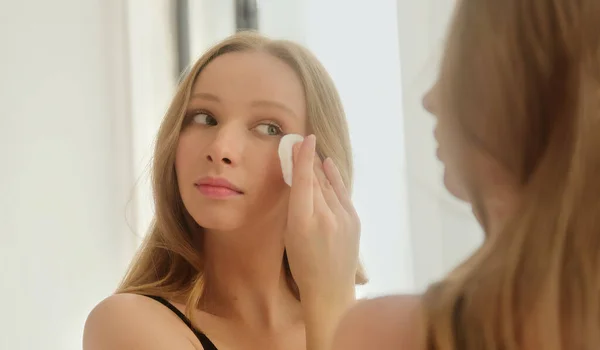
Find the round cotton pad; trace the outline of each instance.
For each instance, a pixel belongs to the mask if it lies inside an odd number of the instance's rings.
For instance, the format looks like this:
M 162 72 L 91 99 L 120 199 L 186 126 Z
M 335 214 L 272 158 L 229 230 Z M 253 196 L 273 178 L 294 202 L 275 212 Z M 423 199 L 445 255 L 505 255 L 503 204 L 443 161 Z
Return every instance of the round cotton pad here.
M 285 183 L 291 186 L 292 184 L 293 162 L 293 145 L 303 141 L 304 137 L 300 135 L 296 134 L 287 134 L 281 138 L 278 150 L 278 153 L 281 165 L 283 176 Z

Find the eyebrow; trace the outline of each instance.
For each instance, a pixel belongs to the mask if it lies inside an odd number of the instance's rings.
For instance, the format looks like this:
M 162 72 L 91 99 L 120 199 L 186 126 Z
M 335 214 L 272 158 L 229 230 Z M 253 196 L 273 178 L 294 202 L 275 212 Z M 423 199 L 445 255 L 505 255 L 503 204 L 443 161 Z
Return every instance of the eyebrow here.
M 218 102 L 220 102 L 220 100 L 217 96 L 207 93 L 194 93 L 193 95 L 192 93 L 191 99 L 200 99 L 213 101 Z
M 276 101 L 264 100 L 256 100 L 252 101 L 251 105 L 255 107 L 262 107 L 260 106 L 269 107 L 273 107 L 282 110 L 291 115 L 295 117 L 297 116 L 295 112 L 284 104 Z M 209 93 L 195 93 L 191 95 L 191 99 L 199 99 L 217 102 L 221 102 L 221 99 L 219 97 Z

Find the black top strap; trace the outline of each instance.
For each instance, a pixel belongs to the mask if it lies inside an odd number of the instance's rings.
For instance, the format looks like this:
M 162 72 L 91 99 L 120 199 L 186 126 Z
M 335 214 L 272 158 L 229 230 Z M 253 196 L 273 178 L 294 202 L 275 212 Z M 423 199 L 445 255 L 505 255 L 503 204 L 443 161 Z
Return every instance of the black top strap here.
M 182 312 L 169 302 L 165 299 L 159 296 L 145 295 L 145 296 L 155 300 L 162 304 L 168 308 L 180 318 L 193 332 L 199 340 L 204 349 L 205 350 L 218 350 L 216 347 L 205 334 L 199 331 L 193 326 L 191 321 Z

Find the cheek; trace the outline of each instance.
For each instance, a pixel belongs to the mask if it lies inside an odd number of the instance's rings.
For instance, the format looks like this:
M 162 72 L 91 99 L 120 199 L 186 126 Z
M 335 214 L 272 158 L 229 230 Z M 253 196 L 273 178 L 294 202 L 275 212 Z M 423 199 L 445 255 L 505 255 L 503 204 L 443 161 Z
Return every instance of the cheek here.
M 268 154 L 266 154 L 262 157 L 256 157 L 252 163 L 253 172 L 252 176 L 256 176 L 257 179 L 262 179 L 260 182 L 265 186 L 274 187 L 276 188 L 282 186 L 280 185 L 285 185 L 283 178 L 281 167 L 278 155 L 276 150 L 269 150 Z
M 276 148 L 269 144 L 268 148 L 261 147 L 261 151 L 256 150 L 247 156 L 245 162 L 245 175 L 249 180 L 248 185 L 252 186 L 256 195 L 254 199 L 260 201 L 267 206 L 271 206 L 279 202 L 288 187 L 284 181 L 280 163 Z M 257 155 L 262 154 L 262 156 Z
M 187 163 L 185 159 L 186 157 L 186 153 L 184 145 L 182 145 L 181 141 L 180 141 L 177 146 L 176 150 L 175 159 L 175 167 L 178 174 L 182 171 L 183 166 Z
M 185 170 L 185 166 L 188 162 L 187 158 L 189 158 L 189 155 L 188 148 L 182 138 L 181 137 L 176 148 L 175 161 L 175 168 L 178 175 L 184 172 Z
M 175 167 L 177 174 L 178 180 L 185 178 L 187 173 L 189 172 L 193 165 L 197 160 L 199 155 L 198 150 L 202 149 L 202 145 L 198 143 L 199 138 L 195 137 L 189 133 L 183 131 L 179 138 L 175 156 Z

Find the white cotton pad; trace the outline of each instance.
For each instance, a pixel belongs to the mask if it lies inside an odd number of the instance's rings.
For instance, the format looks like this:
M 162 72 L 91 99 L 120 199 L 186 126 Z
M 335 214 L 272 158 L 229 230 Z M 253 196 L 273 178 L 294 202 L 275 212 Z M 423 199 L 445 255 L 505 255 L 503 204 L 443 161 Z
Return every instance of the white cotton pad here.
M 292 184 L 293 162 L 293 145 L 303 141 L 304 137 L 300 135 L 296 134 L 287 134 L 281 138 L 278 150 L 278 153 L 281 165 L 283 176 L 285 183 L 291 186 Z

